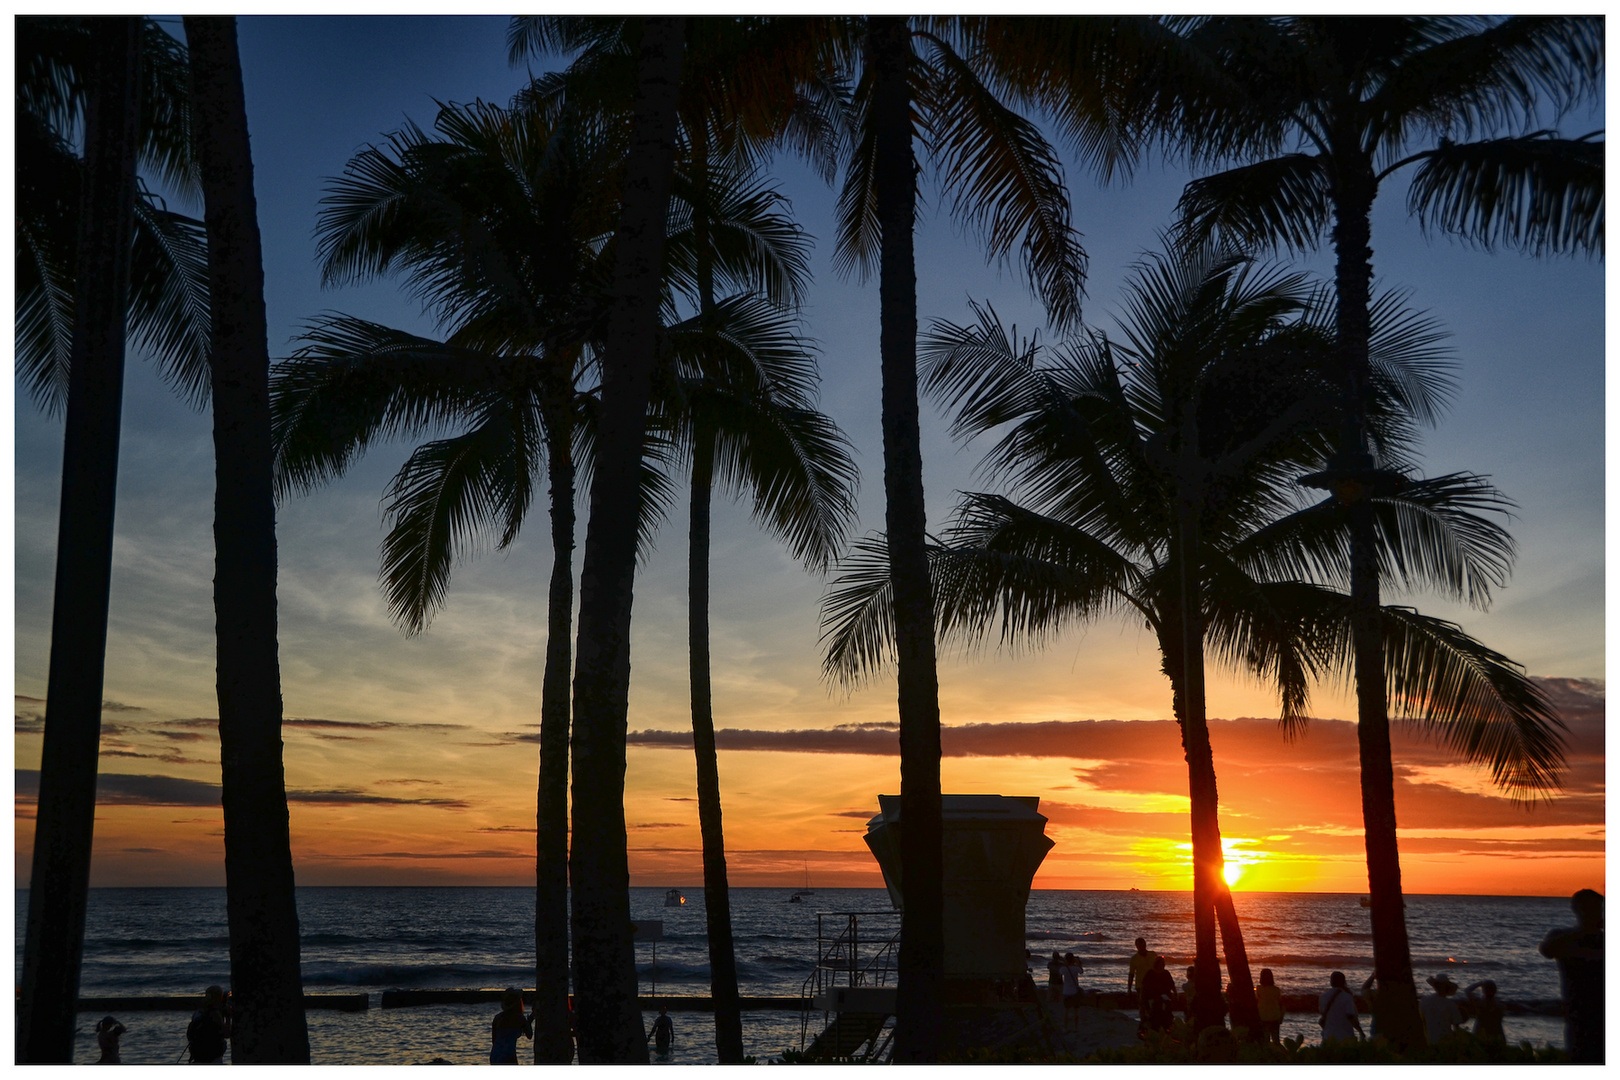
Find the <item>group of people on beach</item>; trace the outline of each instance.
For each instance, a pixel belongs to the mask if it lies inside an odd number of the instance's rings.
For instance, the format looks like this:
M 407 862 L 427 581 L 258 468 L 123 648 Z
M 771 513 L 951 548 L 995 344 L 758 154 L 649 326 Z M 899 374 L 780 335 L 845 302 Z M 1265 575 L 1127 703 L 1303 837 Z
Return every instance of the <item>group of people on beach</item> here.
M 1559 963 L 1566 1018 L 1566 1047 L 1573 1062 L 1602 1062 L 1604 1058 L 1604 897 L 1589 889 L 1575 893 L 1570 903 L 1579 925 L 1551 931 L 1540 944 L 1540 954 Z M 1463 1001 L 1474 1023 L 1472 1034 L 1484 1044 L 1506 1045 L 1502 1007 L 1494 980 L 1482 980 L 1464 988 L 1461 1002 L 1455 996 L 1459 987 L 1444 972 L 1426 979 L 1433 992 L 1420 998 L 1419 1009 L 1430 1046 L 1466 1029 Z M 1145 939 L 1138 937 L 1127 967 L 1127 993 L 1136 995 L 1142 1032 L 1171 1030 L 1176 1004 L 1176 983 L 1162 956 L 1148 949 Z M 1343 972 L 1333 971 L 1328 989 L 1317 999 L 1322 1041 L 1351 1041 L 1378 1037 L 1376 1013 L 1371 1006 L 1377 992 L 1377 975 L 1368 976 L 1360 991 L 1374 1016 L 1370 1032 L 1363 1032 L 1356 999 Z M 1285 1008 L 1271 968 L 1262 969 L 1254 994 L 1264 1039 L 1278 1043 Z M 1182 1010 L 1189 1024 L 1195 1011 L 1197 965 L 1186 967 L 1186 980 L 1182 985 Z M 1056 998 L 1058 956 L 1053 953 L 1053 984 Z

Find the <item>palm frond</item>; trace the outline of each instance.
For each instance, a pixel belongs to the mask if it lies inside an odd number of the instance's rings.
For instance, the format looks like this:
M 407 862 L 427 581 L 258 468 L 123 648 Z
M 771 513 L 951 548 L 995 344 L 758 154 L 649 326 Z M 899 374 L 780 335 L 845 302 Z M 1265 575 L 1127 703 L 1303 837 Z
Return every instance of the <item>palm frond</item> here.
M 128 303 L 128 330 L 136 345 L 156 358 L 165 379 L 188 404 L 198 409 L 208 401 L 210 390 L 210 347 L 211 333 L 206 233 L 202 222 L 161 208 L 154 197 L 147 195 L 134 201 L 134 233 Z
M 1564 764 L 1565 726 L 1542 691 L 1517 664 L 1472 638 L 1454 623 L 1424 615 L 1409 608 L 1386 606 L 1382 614 L 1390 705 L 1434 741 L 1451 749 L 1467 762 L 1486 766 L 1497 785 L 1519 800 L 1543 797 L 1558 788 Z
M 1279 246 L 1294 254 L 1314 249 L 1329 220 L 1329 180 L 1320 157 L 1296 152 L 1195 179 L 1186 186 L 1177 206 L 1182 231 L 1191 243 L 1217 235 L 1241 247 L 1260 248 Z
M 384 494 L 386 519 L 392 524 L 381 546 L 381 579 L 390 614 L 408 635 L 420 632 L 445 600 L 451 566 L 485 530 L 495 530 L 508 542 L 526 510 L 532 488 L 529 469 L 533 444 L 510 410 L 495 410 L 467 432 L 420 446 L 403 465 Z
M 940 173 L 943 190 L 958 215 L 981 234 L 989 258 L 1006 261 L 1017 249 L 1031 290 L 1042 299 L 1052 326 L 1062 331 L 1078 326 L 1088 261 L 1072 222 L 1061 160 L 1036 125 L 1002 104 L 979 77 L 973 66 L 937 37 L 922 35 L 932 46 L 926 78 L 918 90 L 917 106 L 924 119 L 923 139 Z
M 310 490 L 338 476 L 374 441 L 420 434 L 472 418 L 492 400 L 529 381 L 538 386 L 537 360 L 504 358 L 459 348 L 345 315 L 331 314 L 309 325 L 294 356 L 274 366 L 271 379 L 272 429 L 278 491 Z
M 1426 227 L 1453 233 L 1486 249 L 1501 246 L 1540 255 L 1583 252 L 1601 257 L 1604 250 L 1604 142 L 1591 139 L 1560 139 L 1547 132 L 1528 136 L 1462 144 L 1447 143 L 1417 156 L 1420 162 L 1409 187 L 1408 209 Z

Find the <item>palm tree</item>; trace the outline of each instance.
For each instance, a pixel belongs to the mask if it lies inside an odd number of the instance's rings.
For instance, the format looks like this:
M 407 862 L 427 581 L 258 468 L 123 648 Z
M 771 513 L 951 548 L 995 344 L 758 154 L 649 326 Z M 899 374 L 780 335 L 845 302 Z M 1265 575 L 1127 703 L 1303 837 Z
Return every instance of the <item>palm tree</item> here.
M 1179 207 L 1192 234 L 1219 231 L 1237 241 L 1306 249 L 1330 232 L 1335 253 L 1340 386 L 1348 407 L 1336 457 L 1314 479 L 1352 508 L 1352 594 L 1356 607 L 1358 728 L 1380 1028 L 1399 1046 L 1422 1045 L 1401 892 L 1372 508 L 1366 497 L 1401 482 L 1369 453 L 1365 415 L 1369 392 L 1368 321 L 1372 279 L 1370 214 L 1382 182 L 1413 165 L 1407 207 L 1424 227 L 1454 233 L 1485 248 L 1504 246 L 1536 253 L 1601 252 L 1603 243 L 1603 144 L 1592 134 L 1571 140 L 1537 127 L 1547 109 L 1559 114 L 1594 95 L 1602 85 L 1603 23 L 1600 17 L 1554 17 L 1202 18 L 1182 25 L 1186 47 L 1145 81 L 1148 115 L 1197 161 L 1249 159 L 1249 163 L 1189 183 Z M 1498 138 L 1496 132 L 1517 120 L 1525 133 Z
M 638 1003 L 628 896 L 628 864 L 623 800 L 629 668 L 629 635 L 639 507 L 623 493 L 635 490 L 641 466 L 659 317 L 662 257 L 671 178 L 685 22 L 681 17 L 641 19 L 636 101 L 627 157 L 612 293 L 612 312 L 602 358 L 602 395 L 597 464 L 591 485 L 590 512 L 582 571 L 574 688 L 572 846 L 570 857 L 574 968 L 581 1062 L 645 1062 L 648 1054 Z
M 692 453 L 692 486 L 689 545 L 689 629 L 691 697 L 704 868 L 705 903 L 719 1062 L 742 1063 L 741 1004 L 737 980 L 724 845 L 710 673 L 709 624 L 710 509 L 714 487 L 753 493 L 755 517 L 786 541 L 796 557 L 823 569 L 836 554 L 854 515 L 855 466 L 835 425 L 808 405 L 814 385 L 813 360 L 788 332 L 773 333 L 775 340 L 723 351 L 712 346 L 722 344 L 719 305 L 707 304 L 699 322 L 710 363 L 682 380 L 680 410 L 676 420 Z
M 968 437 L 1006 428 L 985 466 L 1034 501 L 1031 508 L 990 492 L 967 495 L 946 540 L 932 551 L 942 636 L 981 644 L 998 625 L 1002 643 L 1045 639 L 1065 626 L 1123 610 L 1144 618 L 1158 638 L 1187 755 L 1192 808 L 1199 976 L 1216 973 L 1212 908 L 1218 909 L 1232 978 L 1234 1020 L 1243 1024 L 1252 1005 L 1247 959 L 1224 881 L 1214 777 L 1200 688 L 1205 650 L 1276 685 L 1287 731 L 1305 721 L 1311 680 L 1340 671 L 1348 661 L 1348 598 L 1331 586 L 1342 583 L 1344 519 L 1337 503 L 1298 508 L 1287 481 L 1328 451 L 1330 336 L 1314 317 L 1302 277 L 1258 272 L 1243 258 L 1206 249 L 1184 260 L 1154 259 L 1132 282 L 1122 342 L 1098 334 L 1055 351 L 1015 339 L 988 308 L 970 328 L 937 323 L 924 351 L 927 387 L 956 408 L 956 433 Z M 1535 791 L 1557 782 L 1557 721 L 1521 671 L 1450 624 L 1391 607 L 1385 639 L 1400 700 L 1469 760 L 1486 762 L 1510 790 Z M 1493 492 L 1475 477 L 1457 476 L 1416 483 L 1378 507 L 1383 556 L 1415 583 L 1439 583 L 1482 602 L 1505 571 L 1506 535 L 1473 512 L 1498 504 Z M 1431 329 L 1386 300 L 1375 307 L 1374 360 L 1379 395 L 1373 430 L 1391 457 L 1410 441 L 1411 418 L 1433 415 L 1442 388 Z M 867 543 L 826 601 L 829 674 L 857 678 L 893 656 L 893 619 L 880 544 Z M 1188 531 L 1197 537 L 1195 572 L 1184 575 Z M 1218 1023 L 1219 983 L 1214 1006 L 1199 1023 Z M 1300 574 L 1328 580 L 1327 586 L 1299 581 Z M 1191 576 L 1199 603 L 1185 596 Z
M 18 1061 L 70 1063 L 92 844 L 109 589 L 136 162 L 139 146 L 139 78 L 142 23 L 137 17 L 97 19 L 90 29 L 88 89 L 84 98 L 85 160 L 78 239 L 50 667 L 17 1038 Z
M 895 614 L 901 755 L 902 875 L 905 881 L 895 1051 L 899 1061 L 935 1060 L 943 1016 L 943 879 L 938 686 L 916 388 L 916 282 L 913 245 L 918 168 L 912 142 L 919 137 L 957 214 L 982 232 L 990 257 L 1006 258 L 1016 246 L 1054 322 L 1067 327 L 1078 316 L 1085 256 L 1069 223 L 1067 197 L 1055 154 L 1034 126 L 1006 107 L 992 91 L 1001 56 L 982 48 L 967 24 L 873 16 L 842 29 L 861 57 L 862 77 L 856 88 L 857 130 L 839 202 L 838 265 L 847 270 L 877 269 L 879 278 L 886 525 Z
M 84 182 L 84 166 L 73 146 L 73 133 L 82 121 L 90 83 L 92 19 L 69 17 L 19 17 L 17 21 L 16 190 L 16 345 L 18 374 L 39 406 L 54 415 L 65 406 L 69 379 L 76 281 L 75 260 Z M 202 222 L 174 210 L 148 187 L 146 177 L 187 198 L 199 194 L 190 127 L 190 79 L 186 48 L 149 17 L 141 20 L 140 44 L 138 156 L 126 332 L 139 350 L 157 360 L 162 375 L 185 401 L 201 406 L 208 394 L 208 320 L 206 252 Z
M 838 87 L 802 77 L 783 51 L 804 52 L 808 40 L 801 26 L 785 20 L 709 19 L 689 23 L 678 103 L 679 132 L 672 213 L 665 257 L 669 285 L 695 302 L 699 315 L 688 323 L 701 335 L 699 368 L 689 368 L 667 421 L 681 428 L 693 452 L 691 679 L 716 1046 L 721 1063 L 743 1060 L 741 1013 L 729 908 L 708 660 L 708 514 L 718 440 L 722 483 L 755 482 L 756 509 L 789 533 L 802 554 L 825 561 L 830 528 L 840 532 L 848 498 L 838 489 L 844 464 L 834 429 L 806 407 L 810 373 L 789 335 L 762 349 L 745 348 L 720 325 L 723 316 L 763 317 L 758 330 L 775 318 L 767 307 L 740 296 L 717 302 L 716 276 L 768 298 L 779 309 L 796 304 L 805 272 L 801 236 L 790 220 L 773 213 L 780 196 L 756 179 L 759 165 L 773 146 L 790 145 L 832 170 L 830 146 L 838 118 Z M 537 79 L 527 96 L 532 108 L 582 108 L 624 130 L 634 118 L 630 95 L 641 26 L 633 19 L 514 17 L 510 33 L 512 59 L 553 49 L 578 51 L 567 70 Z
M 227 908 L 235 1012 L 232 1037 L 233 1062 L 307 1065 L 311 1057 L 303 1007 L 298 925 L 281 741 L 282 706 L 277 642 L 275 518 L 268 349 L 261 248 L 235 18 L 187 17 L 209 260 L 213 426 L 216 461 L 215 538 L 215 601 Z
M 320 223 L 326 278 L 342 282 L 402 268 L 450 333 L 440 342 L 345 316 L 325 316 L 310 327 L 301 350 L 278 372 L 278 440 L 285 483 L 305 489 L 339 473 L 375 439 L 451 430 L 454 434 L 418 447 L 388 489 L 391 530 L 383 545 L 383 578 L 393 615 L 409 634 L 422 630 L 445 595 L 451 566 L 471 538 L 489 530 L 502 548 L 516 540 L 543 469 L 549 484 L 553 561 L 548 600 L 548 637 L 542 693 L 536 851 L 536 1060 L 566 1063 L 572 1056 L 569 1017 L 567 799 L 575 496 L 578 454 L 590 450 L 594 401 L 580 386 L 601 346 L 613 211 L 621 149 L 611 132 L 575 113 L 478 105 L 441 107 L 431 135 L 411 126 L 356 156 L 333 187 Z
M 383 577 L 392 612 L 407 633 L 420 632 L 443 600 L 452 564 L 474 534 L 492 529 L 500 548 L 515 541 L 542 471 L 548 483 L 553 562 L 549 587 L 536 820 L 536 1060 L 565 1063 L 572 1058 L 568 1005 L 567 802 L 576 462 L 591 406 L 579 387 L 602 338 L 607 262 L 599 245 L 611 228 L 620 146 L 579 116 L 475 105 L 441 107 L 432 135 L 410 126 L 356 156 L 333 186 L 320 222 L 326 281 L 358 280 L 400 268 L 450 333 L 438 342 L 344 316 L 325 316 L 310 328 L 303 348 L 278 376 L 282 472 L 292 486 L 308 487 L 337 474 L 374 439 L 454 428 L 457 434 L 422 445 L 389 487 L 391 530 L 383 546 Z

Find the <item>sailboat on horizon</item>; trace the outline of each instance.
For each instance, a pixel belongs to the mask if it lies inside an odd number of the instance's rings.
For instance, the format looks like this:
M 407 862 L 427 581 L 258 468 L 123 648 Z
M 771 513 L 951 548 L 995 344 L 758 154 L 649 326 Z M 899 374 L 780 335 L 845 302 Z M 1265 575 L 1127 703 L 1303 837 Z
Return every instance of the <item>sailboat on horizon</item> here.
M 803 903 L 806 896 L 814 896 L 814 891 L 809 887 L 808 878 L 808 867 L 807 860 L 805 860 L 804 867 L 804 886 L 794 891 L 787 901 L 789 903 Z

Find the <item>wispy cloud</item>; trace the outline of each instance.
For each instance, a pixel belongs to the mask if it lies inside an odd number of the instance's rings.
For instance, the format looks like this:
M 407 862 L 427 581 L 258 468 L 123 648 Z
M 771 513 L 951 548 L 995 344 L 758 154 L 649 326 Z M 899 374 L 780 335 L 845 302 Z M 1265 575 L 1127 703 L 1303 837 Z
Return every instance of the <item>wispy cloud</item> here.
M 103 773 L 98 775 L 97 798 L 98 804 L 217 807 L 221 804 L 220 785 L 212 783 L 162 775 Z M 385 795 L 350 789 L 314 790 L 287 790 L 288 802 L 328 805 L 378 805 L 423 806 L 451 809 L 466 809 L 470 804 L 459 799 L 417 798 Z M 39 771 L 18 769 L 15 773 L 15 793 L 19 800 L 36 801 L 38 795 Z

